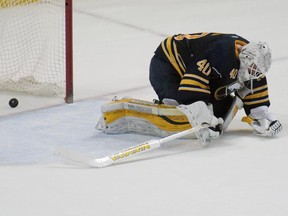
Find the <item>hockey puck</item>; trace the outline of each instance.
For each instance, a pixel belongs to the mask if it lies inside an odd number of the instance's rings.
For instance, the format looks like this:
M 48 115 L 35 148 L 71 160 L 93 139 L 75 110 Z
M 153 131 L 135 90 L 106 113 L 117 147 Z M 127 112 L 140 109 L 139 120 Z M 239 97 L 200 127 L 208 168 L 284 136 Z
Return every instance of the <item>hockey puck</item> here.
M 13 98 L 9 100 L 9 105 L 12 109 L 13 108 L 17 107 L 19 102 L 18 101 L 16 98 Z

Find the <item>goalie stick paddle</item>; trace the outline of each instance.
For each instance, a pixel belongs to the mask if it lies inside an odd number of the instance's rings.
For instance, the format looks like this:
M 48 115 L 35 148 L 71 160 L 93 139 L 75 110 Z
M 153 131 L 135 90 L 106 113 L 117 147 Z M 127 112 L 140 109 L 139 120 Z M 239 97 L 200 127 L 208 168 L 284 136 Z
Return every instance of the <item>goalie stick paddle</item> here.
M 72 151 L 68 149 L 62 148 L 59 147 L 55 149 L 54 153 L 59 156 L 63 158 L 71 160 L 88 166 L 93 167 L 99 168 L 108 166 L 115 163 L 132 157 L 152 150 L 158 148 L 164 143 L 183 137 L 196 132 L 204 128 L 206 128 L 210 126 L 206 124 L 205 124 L 192 128 L 188 129 L 172 135 L 156 140 L 151 140 L 128 148 L 120 151 L 116 153 L 96 159 L 93 159 L 80 154 L 77 152 Z

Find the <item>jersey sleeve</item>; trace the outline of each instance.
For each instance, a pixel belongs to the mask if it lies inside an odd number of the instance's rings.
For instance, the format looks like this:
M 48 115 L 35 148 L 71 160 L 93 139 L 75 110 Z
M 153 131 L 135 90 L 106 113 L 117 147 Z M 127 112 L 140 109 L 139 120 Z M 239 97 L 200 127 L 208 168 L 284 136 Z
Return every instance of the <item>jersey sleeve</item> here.
M 186 71 L 182 78 L 178 91 L 178 94 L 179 102 L 183 104 L 190 104 L 192 103 L 200 100 L 206 102 L 204 103 L 208 103 L 210 99 L 210 93 L 211 95 L 210 86 L 210 79 L 212 71 L 212 68 L 209 62 L 208 57 L 207 55 L 200 55 L 191 62 L 191 64 L 187 65 Z
M 269 108 L 270 104 L 268 90 L 268 86 L 266 77 L 265 77 L 258 80 L 253 80 L 252 85 L 252 93 L 250 93 L 243 98 L 242 100 L 244 104 L 245 113 L 248 115 L 250 114 L 250 110 L 257 107 L 262 106 L 268 106 Z

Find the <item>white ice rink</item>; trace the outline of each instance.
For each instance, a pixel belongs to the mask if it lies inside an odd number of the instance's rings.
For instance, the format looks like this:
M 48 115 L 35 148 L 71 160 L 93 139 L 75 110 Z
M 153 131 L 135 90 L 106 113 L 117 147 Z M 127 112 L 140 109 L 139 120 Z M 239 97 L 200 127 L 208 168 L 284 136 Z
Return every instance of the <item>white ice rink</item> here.
M 287 0 L 161 0 L 74 0 L 74 66 L 75 104 L 66 105 L 59 99 L 0 93 L 0 216 L 177 216 L 288 216 L 288 146 L 287 141 L 288 111 L 288 47 L 287 43 L 288 23 Z M 109 101 L 115 96 L 128 96 L 146 100 L 157 98 L 149 84 L 148 75 L 149 63 L 154 51 L 165 36 L 177 33 L 190 33 L 202 31 L 236 33 L 251 41 L 260 40 L 267 41 L 272 49 L 273 61 L 268 80 L 271 105 L 270 110 L 276 114 L 283 125 L 283 132 L 276 138 L 263 138 L 252 136 L 250 127 L 239 120 L 245 113 L 239 112 L 226 133 L 219 139 L 214 141 L 210 147 L 204 148 L 195 141 L 174 141 L 165 145 L 161 148 L 120 164 L 100 169 L 90 168 L 59 158 L 53 154 L 54 148 L 59 146 L 71 149 L 88 156 L 97 158 L 156 137 L 129 134 L 121 135 L 106 135 L 94 129 L 100 114 L 100 106 Z M 12 110 L 8 105 L 8 100 L 12 97 L 18 97 L 20 105 Z

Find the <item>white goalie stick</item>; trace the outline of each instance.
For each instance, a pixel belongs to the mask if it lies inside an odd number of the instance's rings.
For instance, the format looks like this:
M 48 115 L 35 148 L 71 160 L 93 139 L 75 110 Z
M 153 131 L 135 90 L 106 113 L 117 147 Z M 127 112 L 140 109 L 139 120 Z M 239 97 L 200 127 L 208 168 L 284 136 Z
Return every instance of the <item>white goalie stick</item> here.
M 156 140 L 151 140 L 131 147 L 120 151 L 116 153 L 96 159 L 92 159 L 80 154 L 79 153 L 68 150 L 69 149 L 59 148 L 55 149 L 55 154 L 62 157 L 63 158 L 71 160 L 88 166 L 93 167 L 99 168 L 108 166 L 120 161 L 124 160 L 143 153 L 159 148 L 162 144 L 194 133 L 204 128 L 206 128 L 210 126 L 206 124 L 205 124 L 192 128 L 188 129 L 172 135 Z

